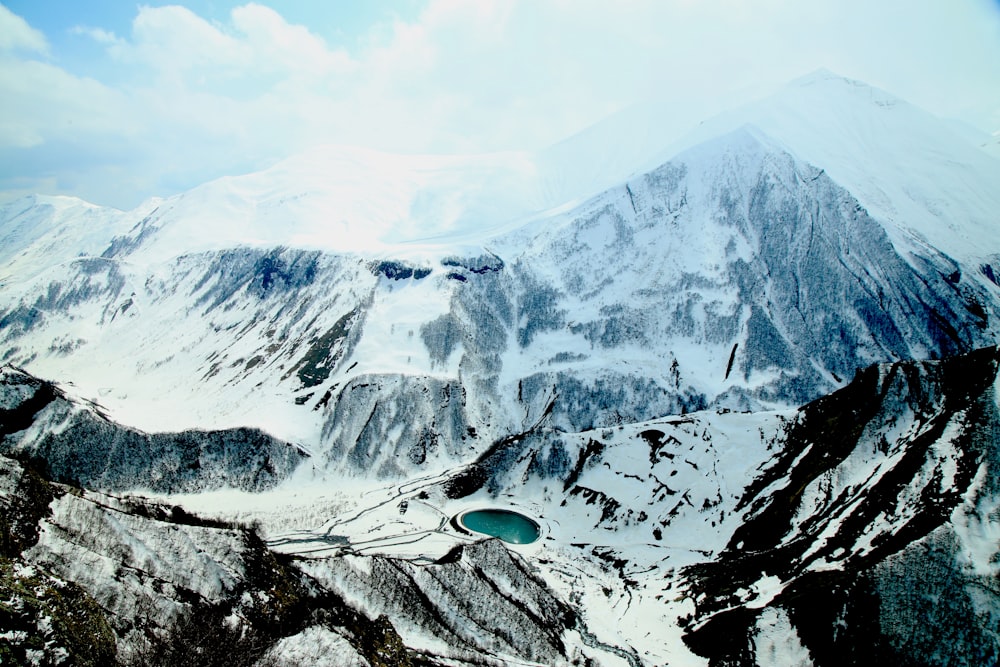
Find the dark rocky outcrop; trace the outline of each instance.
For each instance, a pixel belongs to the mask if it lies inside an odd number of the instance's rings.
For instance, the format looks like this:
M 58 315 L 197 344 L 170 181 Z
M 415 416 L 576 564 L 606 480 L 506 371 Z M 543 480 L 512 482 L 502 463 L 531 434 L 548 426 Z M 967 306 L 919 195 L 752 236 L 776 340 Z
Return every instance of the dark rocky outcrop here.
M 770 466 L 746 489 L 737 509 L 746 513 L 725 551 L 715 560 L 690 567 L 686 574 L 697 609 L 685 640 L 712 664 L 753 664 L 758 620 L 765 609 L 781 609 L 816 665 L 867 664 L 875 657 L 893 664 L 989 665 L 1000 657 L 1000 580 L 970 565 L 961 534 L 979 540 L 977 527 L 994 520 L 1000 465 L 1000 410 L 995 392 L 1000 351 L 990 348 L 938 362 L 904 362 L 865 369 L 847 387 L 807 405 L 789 426 L 783 449 Z M 780 579 L 780 593 L 765 605 L 755 603 L 754 585 L 767 577 Z M 862 473 L 852 472 L 850 459 L 867 458 Z M 902 420 L 913 426 L 898 429 Z M 994 559 L 1000 555 L 993 543 Z
M 226 487 L 257 491 L 272 487 L 289 475 L 307 456 L 299 449 L 252 428 L 206 431 L 195 430 L 172 433 L 147 433 L 119 425 L 106 418 L 95 405 L 72 400 L 54 385 L 11 367 L 4 367 L 0 372 L 0 402 L 7 407 L 0 410 L 0 451 L 29 460 L 51 478 L 62 482 L 109 490 L 143 488 L 164 492 L 196 491 Z

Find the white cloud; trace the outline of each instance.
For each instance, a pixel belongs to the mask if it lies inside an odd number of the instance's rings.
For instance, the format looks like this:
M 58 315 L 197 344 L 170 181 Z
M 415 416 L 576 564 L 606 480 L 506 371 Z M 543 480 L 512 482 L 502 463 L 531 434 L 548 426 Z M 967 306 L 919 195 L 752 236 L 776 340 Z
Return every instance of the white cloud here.
M 313 34 L 304 26 L 288 24 L 275 10 L 256 4 L 250 4 L 232 9 L 232 18 L 235 29 L 241 34 L 250 50 L 256 68 L 264 70 L 282 70 L 293 76 L 306 75 L 315 77 L 346 72 L 355 68 L 356 64 L 345 51 L 330 50 L 322 39 Z
M 0 112 L 0 147 L 30 148 L 51 141 L 71 141 L 81 133 L 126 138 L 138 129 L 137 123 L 127 114 L 127 101 L 123 95 L 91 79 L 76 77 L 52 64 L 29 60 L 25 61 L 8 61 L 0 63 L 0 95 L 5 101 Z
M 99 28 L 77 25 L 70 29 L 71 34 L 84 35 L 89 37 L 98 43 L 108 46 L 119 45 L 123 45 L 124 41 L 112 32 Z
M 132 26 L 132 41 L 129 47 L 115 53 L 120 58 L 145 62 L 158 71 L 179 74 L 191 73 L 198 77 L 199 71 L 217 68 L 238 68 L 250 63 L 249 47 L 236 38 L 226 34 L 214 25 L 181 6 L 150 7 L 141 6 Z
M 42 33 L 30 27 L 24 19 L 18 16 L 2 5 L 0 5 L 0 51 L 6 51 L 23 50 L 31 52 L 47 53 L 48 49 L 47 41 Z
M 1000 43 L 1000 9 L 988 0 L 942 3 L 895 0 L 757 0 L 635 0 L 615 4 L 593 0 L 430 0 L 416 19 L 375 25 L 348 50 L 333 47 L 311 28 L 290 23 L 279 12 L 257 3 L 235 7 L 225 22 L 212 22 L 181 6 L 139 7 L 129 35 L 118 36 L 100 27 L 75 29 L 105 46 L 117 79 L 79 77 L 29 57 L 46 51 L 45 37 L 0 5 L 0 98 L 17 103 L 0 105 L 0 162 L 13 153 L 73 142 L 79 153 L 104 157 L 77 170 L 77 193 L 106 202 L 131 206 L 141 196 L 190 186 L 209 176 L 253 168 L 316 143 L 348 143 L 393 150 L 443 152 L 539 147 L 557 141 L 646 96 L 673 99 L 689 120 L 751 90 L 775 85 L 822 66 L 884 87 L 935 112 L 987 120 L 1000 106 Z M 121 155 L 131 156 L 127 179 L 121 179 Z M 118 171 L 113 187 L 102 169 Z

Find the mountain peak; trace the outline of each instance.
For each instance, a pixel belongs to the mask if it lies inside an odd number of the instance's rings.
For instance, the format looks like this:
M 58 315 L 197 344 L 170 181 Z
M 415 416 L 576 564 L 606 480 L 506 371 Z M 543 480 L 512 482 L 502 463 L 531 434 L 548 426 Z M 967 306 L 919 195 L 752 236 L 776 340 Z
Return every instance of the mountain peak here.
M 793 80 L 774 96 L 778 98 L 787 95 L 816 94 L 820 92 L 836 97 L 849 97 L 872 104 L 881 109 L 887 109 L 899 105 L 911 106 L 905 101 L 889 92 L 863 81 L 843 76 L 824 68 L 820 68 Z
M 995 233 L 995 212 L 1000 205 L 1000 194 L 995 185 L 1000 179 L 1000 162 L 990 157 L 968 134 L 958 131 L 952 123 L 937 117 L 877 87 L 820 69 L 788 84 L 774 95 L 707 120 L 688 136 L 674 144 L 673 155 L 750 123 L 798 158 L 826 171 L 834 181 L 853 193 L 871 214 L 884 223 L 898 247 L 930 245 L 955 258 L 981 259 Z
M 868 85 L 861 82 L 845 77 L 824 67 L 819 68 L 794 79 L 786 87 L 799 87 L 813 85 L 831 81 L 839 81 L 854 84 Z

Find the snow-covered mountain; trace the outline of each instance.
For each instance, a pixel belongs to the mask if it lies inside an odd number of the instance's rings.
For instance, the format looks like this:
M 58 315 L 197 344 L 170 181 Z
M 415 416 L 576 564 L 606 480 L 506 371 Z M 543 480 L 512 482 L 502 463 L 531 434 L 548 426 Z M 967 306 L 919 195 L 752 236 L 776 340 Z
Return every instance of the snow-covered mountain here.
M 8 512 L 29 536 L 10 540 L 8 583 L 49 576 L 74 581 L 109 614 L 107 624 L 121 641 L 136 630 L 121 601 L 137 596 L 165 610 L 154 626 L 164 627 L 191 610 L 241 616 L 251 629 L 279 623 L 265 642 L 288 661 L 329 643 L 365 662 L 394 641 L 426 661 L 767 664 L 769 659 L 850 660 L 853 644 L 905 662 L 947 662 L 960 655 L 997 659 L 995 562 L 996 352 L 1000 327 L 1000 163 L 964 132 L 882 91 L 820 71 L 754 105 L 707 121 L 687 136 L 648 143 L 658 129 L 610 123 L 543 153 L 463 157 L 393 156 L 339 147 L 317 149 L 257 174 L 226 178 L 125 213 L 65 198 L 32 197 L 0 208 L 0 352 L 3 358 L 0 446 L 35 468 L 9 462 Z M 165 530 L 190 534 L 191 512 L 259 522 L 273 549 L 310 559 L 258 580 L 206 547 L 222 579 L 178 582 L 171 563 L 155 565 L 169 589 L 68 569 L 65 536 L 80 513 L 131 518 L 82 549 L 111 563 L 125 544 L 157 542 L 121 558 L 121 567 L 154 572 L 128 559 L 171 547 Z M 449 520 L 463 507 L 511 504 L 543 523 L 543 540 L 526 547 L 471 543 Z M 253 617 L 243 591 L 276 586 L 274 576 L 295 589 L 296 623 Z M 102 492 L 46 491 L 28 519 L 17 519 L 16 488 L 33 475 Z M 919 613 L 975 627 L 941 649 L 932 631 L 905 646 Z M 943 607 L 915 601 L 893 581 L 919 566 L 937 574 L 910 585 L 938 597 L 946 580 L 962 584 Z M 131 491 L 166 493 L 182 514 L 105 494 Z M 256 534 L 220 524 L 203 526 L 219 544 L 250 543 Z M 314 602 L 333 595 L 345 610 L 335 619 L 316 620 Z M 828 601 L 824 617 L 809 620 L 808 598 Z M 877 630 L 863 600 L 880 600 Z M 379 642 L 365 623 L 385 616 Z M 490 625 L 497 608 L 509 626 Z

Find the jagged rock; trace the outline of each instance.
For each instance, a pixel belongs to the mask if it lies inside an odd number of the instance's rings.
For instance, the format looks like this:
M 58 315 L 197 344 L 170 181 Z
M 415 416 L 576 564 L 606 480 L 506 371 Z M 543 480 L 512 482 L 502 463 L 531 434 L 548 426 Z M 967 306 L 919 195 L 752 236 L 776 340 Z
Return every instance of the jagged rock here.
M 549 664 L 566 660 L 568 656 L 563 634 L 575 627 L 576 619 L 571 609 L 556 597 L 522 559 L 511 553 L 496 540 L 488 540 L 460 548 L 454 557 L 432 565 L 418 565 L 390 558 L 353 556 L 307 563 L 303 568 L 322 584 L 348 599 L 362 599 L 371 613 L 390 617 L 408 645 L 431 649 L 440 642 L 449 647 L 448 657 L 463 659 L 486 656 L 500 661 L 511 658 Z

